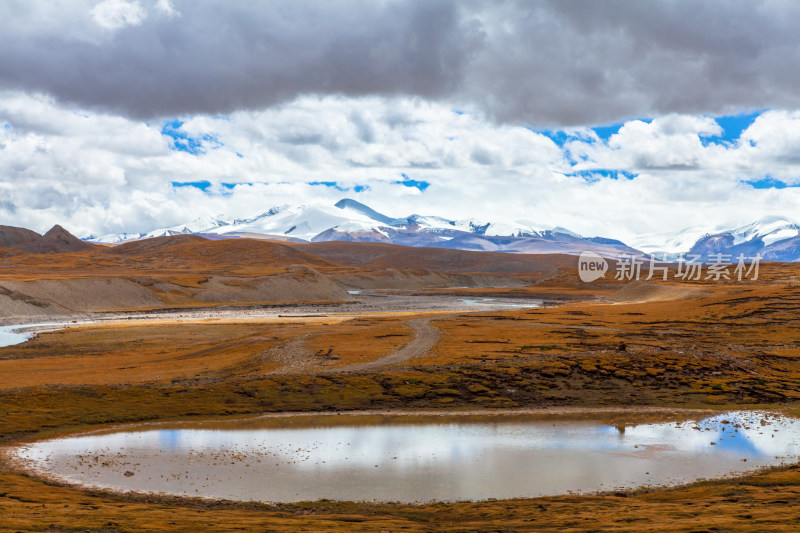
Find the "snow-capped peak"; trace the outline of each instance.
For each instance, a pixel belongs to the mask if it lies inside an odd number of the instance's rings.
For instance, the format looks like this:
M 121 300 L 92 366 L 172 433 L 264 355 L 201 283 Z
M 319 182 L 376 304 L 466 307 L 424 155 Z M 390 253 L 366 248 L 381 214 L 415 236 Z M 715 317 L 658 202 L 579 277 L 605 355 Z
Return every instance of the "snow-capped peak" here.
M 223 226 L 213 228 L 209 233 L 221 234 L 238 233 L 256 233 L 272 235 L 281 235 L 310 241 L 319 234 L 329 229 L 349 222 L 358 223 L 363 227 L 371 227 L 381 224 L 368 216 L 355 210 L 344 210 L 336 207 L 323 204 L 312 204 L 297 206 L 281 206 L 273 208 L 259 216 L 249 219 L 238 219 Z
M 337 236 L 346 233 L 373 234 L 389 238 L 389 232 L 414 233 L 426 233 L 432 236 L 426 243 L 450 239 L 459 234 L 473 234 L 491 237 L 496 236 L 553 238 L 553 234 L 562 234 L 577 238 L 582 237 L 566 229 L 538 224 L 525 220 L 511 221 L 493 220 L 489 221 L 475 218 L 452 220 L 438 216 L 413 214 L 404 218 L 391 218 L 355 200 L 344 198 L 332 206 L 325 204 L 295 205 L 278 205 L 253 217 L 226 219 L 221 216 L 202 216 L 187 224 L 153 230 L 145 234 L 114 234 L 92 239 L 96 242 L 114 243 L 126 240 L 195 233 L 225 234 L 264 234 L 311 241 L 317 238 L 327 238 L 328 230 L 333 230 Z
M 691 250 L 712 238 L 725 237 L 728 241 L 726 246 L 738 246 L 751 242 L 753 251 L 759 250 L 780 241 L 800 236 L 800 225 L 792 219 L 781 216 L 766 216 L 754 222 L 733 229 L 729 227 L 719 226 L 713 228 L 696 226 L 687 228 L 679 232 L 632 235 L 625 239 L 626 243 L 635 248 L 651 254 L 660 255 L 661 253 L 678 254 L 687 252 Z
M 202 216 L 186 224 L 174 226 L 169 228 L 154 230 L 145 234 L 144 238 L 199 233 L 207 233 L 216 228 L 225 226 L 229 223 L 219 216 Z
M 679 254 L 688 251 L 701 238 L 709 233 L 708 228 L 696 227 L 690 227 L 675 233 L 664 232 L 632 235 L 624 240 L 632 247 L 657 256 L 661 256 L 661 254 Z
M 392 218 L 376 211 L 373 209 L 355 200 L 349 198 L 345 198 L 337 202 L 334 206 L 344 211 L 366 217 L 374 221 L 387 225 L 393 226 L 405 223 L 407 219 L 402 219 Z
M 120 233 L 107 234 L 99 237 L 90 236 L 84 240 L 100 244 L 114 244 L 125 241 L 134 240 L 142 238 L 146 234 L 140 233 L 133 233 L 124 232 Z
M 800 225 L 793 220 L 786 217 L 776 216 L 766 216 L 750 224 L 735 229 L 730 232 L 734 239 L 734 244 L 739 244 L 760 238 L 766 247 L 773 243 L 800 235 Z
M 518 220 L 511 222 L 497 221 L 493 221 L 486 224 L 483 234 L 489 236 L 506 236 L 529 237 L 546 237 L 550 235 L 558 233 L 575 238 L 582 238 L 582 236 L 563 227 L 555 227 L 537 223 L 527 220 Z

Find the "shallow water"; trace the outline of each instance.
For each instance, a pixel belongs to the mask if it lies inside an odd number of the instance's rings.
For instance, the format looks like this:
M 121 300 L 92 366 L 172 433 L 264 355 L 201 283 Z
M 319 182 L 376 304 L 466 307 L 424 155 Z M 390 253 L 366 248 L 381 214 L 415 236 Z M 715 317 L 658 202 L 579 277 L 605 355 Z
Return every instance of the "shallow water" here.
M 441 417 L 436 421 L 398 423 L 391 417 L 371 417 L 371 424 L 357 425 L 355 417 L 329 417 L 342 421 L 322 427 L 275 427 L 275 420 L 258 419 L 244 423 L 195 423 L 72 437 L 40 442 L 21 449 L 19 454 L 34 467 L 65 481 L 119 490 L 148 491 L 228 499 L 285 502 L 320 499 L 422 502 L 436 500 L 481 500 L 491 498 L 527 497 L 686 482 L 795 461 L 800 457 L 800 421 L 759 412 L 734 412 L 696 421 L 639 424 L 625 427 L 586 421 L 527 420 L 499 415 L 493 422 L 475 422 L 463 417 Z
M 30 333 L 23 333 L 17 332 L 20 326 L 0 326 L 0 347 L 9 346 L 22 343 L 29 339 L 34 334 Z
M 37 323 L 21 324 L 5 326 L 0 326 L 0 348 L 20 344 L 25 342 L 33 338 L 40 333 L 56 331 L 78 325 L 92 324 L 92 321 L 79 321 L 76 320 L 68 322 L 57 322 Z
M 493 302 L 497 299 L 491 298 L 487 298 L 471 299 L 463 298 L 459 301 L 469 304 L 484 303 Z M 536 307 L 539 305 L 533 304 L 529 305 L 532 307 Z
M 0 347 L 10 346 L 23 343 L 32 338 L 46 328 L 49 332 L 67 326 L 66 324 L 50 323 L 34 323 L 32 324 L 23 324 L 7 326 L 0 326 Z

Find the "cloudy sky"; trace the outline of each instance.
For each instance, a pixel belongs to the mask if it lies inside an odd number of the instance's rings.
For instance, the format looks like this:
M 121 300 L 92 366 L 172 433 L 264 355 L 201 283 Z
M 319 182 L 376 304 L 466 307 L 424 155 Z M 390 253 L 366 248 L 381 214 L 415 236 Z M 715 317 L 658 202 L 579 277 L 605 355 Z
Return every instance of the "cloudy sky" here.
M 45 0 L 5 0 L 0 3 L 0 223 L 44 231 L 57 222 L 80 235 L 146 230 L 187 222 L 201 215 L 252 216 L 279 204 L 330 202 L 350 196 L 392 216 L 435 214 L 454 218 L 523 219 L 566 227 L 584 234 L 625 238 L 643 232 L 670 232 L 694 225 L 713 227 L 747 223 L 767 214 L 800 217 L 800 4 L 788 1 L 447 1 L 407 1 Z

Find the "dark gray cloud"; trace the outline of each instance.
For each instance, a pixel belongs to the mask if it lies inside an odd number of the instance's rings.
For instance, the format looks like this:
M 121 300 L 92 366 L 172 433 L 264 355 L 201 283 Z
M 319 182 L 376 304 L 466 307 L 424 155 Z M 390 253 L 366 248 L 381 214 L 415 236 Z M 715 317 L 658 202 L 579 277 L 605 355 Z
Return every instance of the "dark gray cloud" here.
M 627 1 L 457 2 L 453 0 L 426 1 L 248 2 L 173 0 L 176 16 L 157 10 L 155 0 L 138 0 L 145 16 L 131 25 L 109 30 L 97 26 L 89 13 L 98 1 L 69 2 L 68 6 L 27 0 L 9 0 L 0 7 L 0 88 L 46 92 L 62 101 L 143 118 L 199 113 L 224 113 L 243 108 L 262 108 L 306 94 L 409 95 L 476 106 L 498 120 L 547 126 L 596 124 L 672 112 L 720 114 L 769 107 L 800 107 L 800 33 L 792 26 L 800 17 L 800 4 L 791 2 L 722 0 L 699 2 L 687 0 Z
M 542 3 L 507 4 L 494 16 L 494 25 L 504 30 L 494 32 L 480 56 L 468 68 L 469 87 L 482 87 L 486 106 L 501 120 L 527 119 L 559 124 L 590 124 L 673 112 L 722 114 L 768 107 L 798 107 L 800 95 L 795 89 L 800 81 L 800 34 L 793 25 L 800 15 L 800 3 L 734 0 L 699 2 L 671 0 L 642 2 L 628 1 L 554 0 Z

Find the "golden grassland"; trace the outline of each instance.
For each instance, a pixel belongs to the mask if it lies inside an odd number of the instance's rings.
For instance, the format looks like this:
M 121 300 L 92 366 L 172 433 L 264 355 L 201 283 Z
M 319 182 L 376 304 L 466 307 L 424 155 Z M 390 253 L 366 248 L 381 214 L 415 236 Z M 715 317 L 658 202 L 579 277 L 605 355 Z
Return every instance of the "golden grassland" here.
M 0 349 L 0 390 L 52 385 L 122 385 L 167 383 L 189 379 L 213 380 L 291 371 L 293 367 L 286 368 L 278 354 L 292 339 L 303 339 L 292 360 L 306 363 L 303 369 L 322 370 L 375 359 L 390 353 L 410 340 L 411 335 L 400 316 L 360 317 L 338 315 L 327 317 L 302 317 L 237 320 L 177 320 L 119 321 L 74 327 L 63 330 L 43 333 L 23 345 Z
M 442 335 L 429 356 L 375 372 L 318 374 L 315 369 L 377 359 L 408 341 L 407 316 L 358 317 L 315 323 L 233 323 L 97 326 L 45 334 L 24 345 L 0 349 L 0 373 L 21 371 L 0 386 L 0 438 L 5 444 L 86 428 L 147 421 L 239 416 L 264 412 L 542 407 L 559 406 L 662 406 L 717 409 L 769 407 L 800 416 L 800 269 L 792 265 L 765 265 L 759 282 L 699 283 L 684 285 L 599 283 L 590 290 L 574 281 L 576 273 L 563 271 L 524 292 L 576 295 L 593 301 L 546 308 L 446 316 L 432 322 Z M 800 469 L 797 465 L 741 478 L 700 483 L 669 490 L 643 489 L 626 493 L 425 505 L 377 504 L 325 501 L 299 504 L 269 505 L 107 494 L 60 486 L 30 477 L 7 465 L 0 470 L 0 526 L 10 531 L 234 531 L 521 531 L 534 529 L 576 531 L 713 531 L 746 530 L 796 531 L 800 518 Z M 310 371 L 291 372 L 287 362 L 269 358 L 272 347 L 296 339 L 301 330 Z

